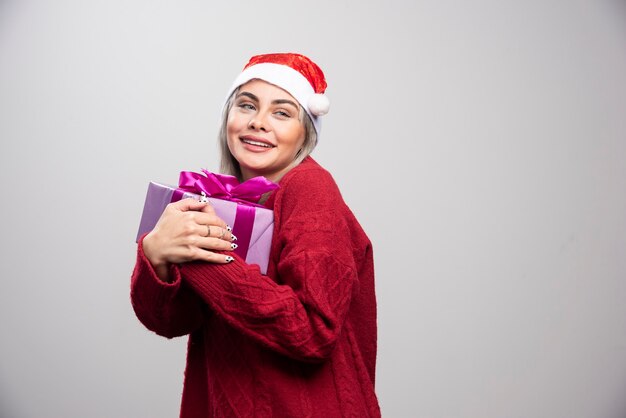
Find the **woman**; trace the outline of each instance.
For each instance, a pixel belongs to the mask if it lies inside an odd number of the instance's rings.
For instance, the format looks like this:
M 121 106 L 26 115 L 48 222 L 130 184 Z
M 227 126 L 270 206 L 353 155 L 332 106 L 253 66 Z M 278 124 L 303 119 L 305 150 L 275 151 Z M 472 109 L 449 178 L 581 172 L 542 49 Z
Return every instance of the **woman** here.
M 369 240 L 344 202 L 332 177 L 309 156 L 320 136 L 320 117 L 329 109 L 324 94 L 326 83 L 322 71 L 309 58 L 296 54 L 267 54 L 253 57 L 232 85 L 225 107 L 220 139 L 223 171 L 245 180 L 261 175 L 281 185 L 262 204 L 274 211 L 275 223 L 267 276 L 232 252 L 237 245 L 229 227 L 215 215 L 209 204 L 187 199 L 168 205 L 156 227 L 139 241 L 137 261 L 132 277 L 131 296 L 136 315 L 146 327 L 167 338 L 190 334 L 180 417 L 375 417 L 381 415 L 374 389 L 376 352 L 376 307 L 372 248 Z

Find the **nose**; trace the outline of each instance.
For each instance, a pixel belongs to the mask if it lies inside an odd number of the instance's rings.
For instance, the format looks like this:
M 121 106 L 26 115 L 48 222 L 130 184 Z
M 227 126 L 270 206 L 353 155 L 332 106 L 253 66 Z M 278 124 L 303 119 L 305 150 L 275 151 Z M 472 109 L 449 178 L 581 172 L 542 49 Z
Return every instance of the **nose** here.
M 258 130 L 266 132 L 267 130 L 267 125 L 264 117 L 259 113 L 258 113 L 251 117 L 251 118 L 247 127 L 253 130 Z

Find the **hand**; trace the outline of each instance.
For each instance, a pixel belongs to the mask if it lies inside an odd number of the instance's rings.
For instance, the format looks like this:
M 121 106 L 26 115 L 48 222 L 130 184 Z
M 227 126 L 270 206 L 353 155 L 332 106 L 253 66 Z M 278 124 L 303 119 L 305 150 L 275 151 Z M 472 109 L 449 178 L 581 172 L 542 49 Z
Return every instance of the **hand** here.
M 237 247 L 231 242 L 236 239 L 228 230 L 224 221 L 217 216 L 209 203 L 201 202 L 188 198 L 168 205 L 161 216 L 155 227 L 143 240 L 144 253 L 161 279 L 167 279 L 170 263 L 180 263 L 197 260 L 216 263 L 226 263 L 232 261 L 232 257 L 217 253 L 211 250 L 230 251 Z

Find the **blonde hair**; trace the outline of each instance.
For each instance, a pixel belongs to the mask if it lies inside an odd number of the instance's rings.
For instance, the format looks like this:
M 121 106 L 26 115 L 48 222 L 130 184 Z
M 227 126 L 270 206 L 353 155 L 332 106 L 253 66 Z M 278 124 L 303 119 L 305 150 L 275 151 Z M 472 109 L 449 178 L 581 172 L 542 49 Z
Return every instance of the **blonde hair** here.
M 241 170 L 239 163 L 230 152 L 227 139 L 227 128 L 228 116 L 239 89 L 238 87 L 230 96 L 227 100 L 222 112 L 221 125 L 218 137 L 218 141 L 220 149 L 220 172 L 237 177 L 239 181 L 243 181 Z M 299 119 L 305 129 L 305 137 L 302 147 L 298 152 L 294 160 L 289 166 L 289 170 L 301 163 L 305 158 L 311 154 L 317 144 L 317 133 L 310 117 L 299 103 Z

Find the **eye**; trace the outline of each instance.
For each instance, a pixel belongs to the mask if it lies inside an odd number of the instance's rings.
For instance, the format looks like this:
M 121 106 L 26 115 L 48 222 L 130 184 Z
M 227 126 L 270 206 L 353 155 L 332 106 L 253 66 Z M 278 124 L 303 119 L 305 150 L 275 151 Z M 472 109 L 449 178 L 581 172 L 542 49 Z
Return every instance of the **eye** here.
M 237 105 L 237 106 L 242 109 L 247 110 L 255 110 L 255 107 L 252 103 L 248 102 L 242 102 Z
M 291 114 L 288 112 L 284 110 L 278 110 L 274 112 L 274 114 L 282 118 L 288 119 L 286 118 L 291 118 Z

